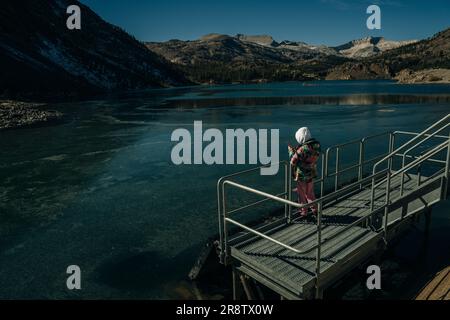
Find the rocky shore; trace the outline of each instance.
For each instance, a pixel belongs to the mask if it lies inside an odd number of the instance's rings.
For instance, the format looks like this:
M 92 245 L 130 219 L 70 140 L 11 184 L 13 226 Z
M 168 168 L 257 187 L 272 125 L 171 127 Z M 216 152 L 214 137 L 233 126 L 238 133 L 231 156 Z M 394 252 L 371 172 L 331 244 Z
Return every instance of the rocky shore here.
M 63 116 L 61 112 L 55 111 L 42 110 L 42 105 L 23 102 L 4 100 L 0 100 L 0 130 L 19 128 L 50 123 L 60 120 Z
M 436 83 L 441 83 L 450 84 L 450 69 L 429 69 L 417 71 L 413 71 L 408 69 L 401 71 L 395 78 L 399 83 L 408 84 L 413 84 Z

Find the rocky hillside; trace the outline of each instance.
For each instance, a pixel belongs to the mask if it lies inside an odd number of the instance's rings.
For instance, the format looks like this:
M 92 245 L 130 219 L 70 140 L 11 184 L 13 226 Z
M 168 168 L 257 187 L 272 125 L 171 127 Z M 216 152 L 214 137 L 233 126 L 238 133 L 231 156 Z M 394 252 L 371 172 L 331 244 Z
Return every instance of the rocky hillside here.
M 349 61 L 349 59 L 338 55 L 331 49 L 322 50 L 317 48 L 312 48 L 305 44 L 290 42 L 277 43 L 269 36 L 246 36 L 242 35 L 232 36 L 216 34 L 211 34 L 194 41 L 187 41 L 173 40 L 162 43 L 146 43 L 147 47 L 154 52 L 163 56 L 170 61 L 179 65 L 190 75 L 193 80 L 201 82 L 239 82 L 265 80 L 272 81 L 316 79 L 324 76 L 330 67 Z
M 330 55 L 339 55 L 331 49 L 322 51 L 317 47 L 313 47 L 301 43 L 287 42 L 277 43 L 269 36 L 246 36 L 242 35 L 232 36 L 217 34 L 209 34 L 196 41 L 187 41 L 173 40 L 162 43 L 149 42 L 145 45 L 150 49 L 162 55 L 172 62 L 185 65 L 196 64 L 202 62 L 255 62 L 282 63 L 301 62 L 304 60 L 323 59 Z
M 29 103 L 14 101 L 6 101 L 0 100 L 0 131 L 8 129 L 13 129 L 32 126 L 42 125 L 46 125 L 51 123 L 55 123 L 61 120 L 63 116 L 60 112 L 56 111 L 42 110 L 41 106 Z
M 428 39 L 413 43 L 393 49 L 376 56 L 361 60 L 357 63 L 346 63 L 338 66 L 331 70 L 327 77 L 329 79 L 365 79 L 384 78 L 389 79 L 395 77 L 404 70 L 416 71 L 430 69 L 450 69 L 450 28 Z
M 146 43 L 148 48 L 174 63 L 182 66 L 186 73 L 190 75 L 192 80 L 202 82 L 214 82 L 271 81 L 320 79 L 329 74 L 329 70 L 346 62 L 355 69 L 353 72 L 357 75 L 371 72 L 376 73 L 384 72 L 384 66 L 366 66 L 358 62 L 369 57 L 373 57 L 403 45 L 414 42 L 403 42 L 389 41 L 382 38 L 368 38 L 352 41 L 339 47 L 315 46 L 303 42 L 287 41 L 278 42 L 268 35 L 252 36 L 240 34 L 232 36 L 217 34 L 209 34 L 195 41 L 187 41 L 173 40 L 162 43 Z
M 400 83 L 410 84 L 423 83 L 450 83 L 450 69 L 443 69 L 437 68 L 439 69 L 426 69 L 417 71 L 413 71 L 410 69 L 405 69 L 401 71 L 396 75 L 395 79 Z
M 0 90 L 0 96 L 10 97 L 25 96 L 66 96 L 123 90 L 167 86 L 188 83 L 181 72 L 163 58 L 149 51 L 145 46 L 117 27 L 104 21 L 87 7 L 77 1 L 67 0 L 25 0 L 19 1 L 7 0 L 2 2 L 2 8 L 0 12 Z M 82 30 L 69 31 L 66 26 L 67 7 L 73 4 L 80 5 L 82 14 Z
M 333 48 L 340 54 L 350 58 L 354 58 L 358 59 L 372 57 L 382 53 L 399 47 L 417 42 L 416 40 L 408 41 L 389 41 L 382 37 L 369 37 L 361 39 L 352 41 L 346 44 Z
M 239 34 L 235 37 L 239 40 L 246 42 L 248 42 L 271 47 L 276 47 L 277 45 L 276 41 L 270 36 L 268 35 L 258 35 L 254 36 L 241 34 Z
M 356 59 L 360 59 L 375 56 L 387 51 L 406 45 L 417 42 L 417 40 L 405 41 L 391 41 L 381 37 L 367 37 L 362 39 L 354 40 L 340 46 L 332 47 L 311 45 L 304 42 L 298 42 L 286 40 L 279 43 L 275 41 L 272 37 L 267 35 L 257 36 L 250 36 L 239 34 L 235 37 L 242 41 L 243 41 L 279 49 L 284 49 L 296 51 L 304 51 L 312 53 L 341 56 Z
M 409 68 L 416 71 L 431 68 L 443 68 L 450 69 L 450 28 L 437 34 L 431 38 L 392 50 L 376 58 L 369 60 L 369 62 L 376 62 L 378 63 L 383 60 L 389 65 L 393 74 L 396 74 L 402 70 Z

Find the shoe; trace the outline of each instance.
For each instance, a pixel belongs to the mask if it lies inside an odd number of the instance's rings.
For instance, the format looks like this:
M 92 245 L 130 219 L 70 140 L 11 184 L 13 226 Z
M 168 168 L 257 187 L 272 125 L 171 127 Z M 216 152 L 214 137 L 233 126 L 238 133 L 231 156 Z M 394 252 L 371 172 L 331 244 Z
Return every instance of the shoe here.
M 309 212 L 300 212 L 300 217 L 303 218 L 307 218 L 309 216 Z
M 298 211 L 293 212 L 293 215 L 297 215 L 298 214 L 301 218 L 305 218 L 308 217 L 309 213 L 308 211 L 296 210 Z

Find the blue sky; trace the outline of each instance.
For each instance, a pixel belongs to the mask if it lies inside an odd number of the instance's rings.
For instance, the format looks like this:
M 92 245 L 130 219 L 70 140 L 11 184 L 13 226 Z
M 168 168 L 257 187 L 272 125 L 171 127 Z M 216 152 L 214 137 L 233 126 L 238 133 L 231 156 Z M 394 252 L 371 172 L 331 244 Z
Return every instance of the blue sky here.
M 279 41 L 284 40 L 303 41 L 314 44 L 339 45 L 351 40 L 368 36 L 382 36 L 394 40 L 421 39 L 426 38 L 450 26 L 450 0 L 411 1 L 399 0 L 313 0 L 309 1 L 295 0 L 175 0 L 80 0 L 109 22 L 121 27 L 141 41 L 165 41 L 170 39 L 193 40 L 207 33 L 220 33 L 234 35 L 238 33 L 249 34 L 269 34 Z M 378 4 L 382 11 L 382 31 L 369 31 L 366 26 L 367 15 L 366 10 L 370 4 Z

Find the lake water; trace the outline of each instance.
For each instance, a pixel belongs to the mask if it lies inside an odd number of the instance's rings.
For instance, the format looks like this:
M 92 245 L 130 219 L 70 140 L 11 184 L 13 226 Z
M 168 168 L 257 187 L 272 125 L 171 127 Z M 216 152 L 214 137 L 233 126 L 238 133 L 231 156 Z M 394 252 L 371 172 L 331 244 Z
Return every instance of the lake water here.
M 281 142 L 294 142 L 293 135 L 300 126 L 308 126 L 325 147 L 365 136 L 392 130 L 419 131 L 450 112 L 450 85 L 400 85 L 385 81 L 365 82 L 317 82 L 307 85 L 300 83 L 285 83 L 166 89 L 107 97 L 101 100 L 50 105 L 66 114 L 66 121 L 60 125 L 0 132 L 0 299 L 58 298 L 62 299 L 83 298 L 87 299 L 102 298 L 160 299 L 189 297 L 189 285 L 184 281 L 203 241 L 217 233 L 216 200 L 216 181 L 222 176 L 245 168 L 238 166 L 175 166 L 171 164 L 171 132 L 178 128 L 192 129 L 194 120 L 202 120 L 205 128 L 253 128 L 280 129 Z M 386 253 L 383 262 L 383 292 L 371 293 L 364 289 L 365 274 L 358 270 L 329 293 L 330 297 L 350 299 L 371 298 L 411 298 L 430 276 L 450 262 L 450 203 L 441 203 L 434 209 L 430 235 L 425 236 L 423 224 L 418 225 Z M 66 267 L 75 264 L 82 268 L 82 291 L 71 292 L 66 289 Z M 284 144 L 280 151 L 280 158 L 286 159 Z

